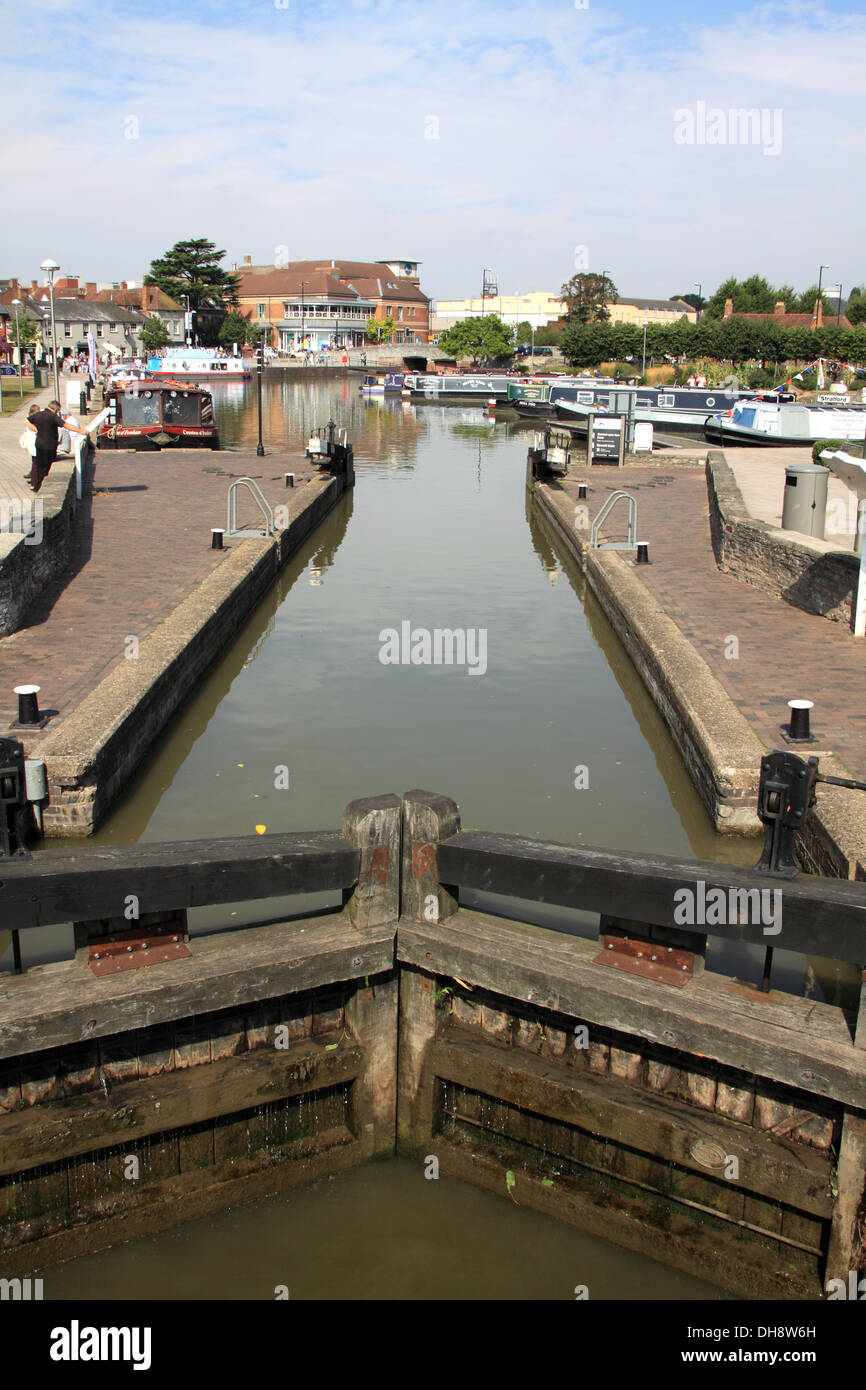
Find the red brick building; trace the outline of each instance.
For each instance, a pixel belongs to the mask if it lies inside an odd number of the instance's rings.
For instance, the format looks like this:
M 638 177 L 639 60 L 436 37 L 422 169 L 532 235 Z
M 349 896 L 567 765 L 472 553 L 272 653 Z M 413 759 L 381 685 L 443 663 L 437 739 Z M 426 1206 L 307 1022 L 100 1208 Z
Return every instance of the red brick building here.
M 392 319 L 395 326 L 393 343 L 428 343 L 430 327 L 430 300 L 421 292 L 417 262 L 392 260 L 371 263 L 341 260 L 290 262 L 283 266 L 254 266 L 248 257 L 239 269 L 239 311 L 256 324 L 270 327 L 270 345 L 286 352 L 305 344 L 311 348 L 365 345 L 367 321 Z
M 816 305 L 811 313 L 787 313 L 784 301 L 778 301 L 772 314 L 764 313 L 734 313 L 732 299 L 727 298 L 722 318 L 727 319 L 735 316 L 744 320 L 755 323 L 774 322 L 785 328 L 805 327 L 811 329 L 824 327 L 823 303 L 816 298 Z M 854 327 L 845 315 L 840 315 L 837 326 L 848 329 Z M 827 321 L 829 325 L 836 323 L 835 315 L 830 315 Z

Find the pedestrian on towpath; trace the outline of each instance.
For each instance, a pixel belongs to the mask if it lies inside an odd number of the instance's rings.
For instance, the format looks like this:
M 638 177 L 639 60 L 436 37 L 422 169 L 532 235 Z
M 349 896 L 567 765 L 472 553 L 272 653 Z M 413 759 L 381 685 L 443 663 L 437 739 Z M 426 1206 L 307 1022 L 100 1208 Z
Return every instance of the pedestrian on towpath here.
M 83 430 L 63 418 L 59 401 L 51 401 L 46 409 L 35 412 L 27 421 L 27 427 L 36 432 L 36 448 L 30 475 L 30 487 L 35 492 L 39 491 L 57 455 L 59 435 L 65 427 L 77 434 L 85 434 Z

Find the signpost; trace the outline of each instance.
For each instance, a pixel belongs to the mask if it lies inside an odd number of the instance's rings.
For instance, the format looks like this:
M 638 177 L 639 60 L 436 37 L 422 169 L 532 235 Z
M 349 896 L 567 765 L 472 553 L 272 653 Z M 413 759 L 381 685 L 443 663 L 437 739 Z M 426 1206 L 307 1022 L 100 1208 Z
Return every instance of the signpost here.
M 591 465 L 602 464 L 623 467 L 624 455 L 625 435 L 623 418 L 617 416 L 589 415 L 588 420 L 587 449 L 587 463 Z

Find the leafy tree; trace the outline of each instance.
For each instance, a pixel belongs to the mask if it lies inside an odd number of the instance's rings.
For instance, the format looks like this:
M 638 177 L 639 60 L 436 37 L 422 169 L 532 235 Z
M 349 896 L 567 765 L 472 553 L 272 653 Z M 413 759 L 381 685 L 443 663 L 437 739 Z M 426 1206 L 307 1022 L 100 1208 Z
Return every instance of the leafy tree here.
M 389 341 L 394 333 L 396 325 L 390 315 L 383 320 L 372 317 L 367 321 L 366 332 L 368 340 L 372 342 Z
M 789 308 L 790 312 L 806 313 L 813 314 L 818 297 L 818 288 L 816 284 L 806 289 Z M 824 316 L 835 314 L 835 305 L 831 306 L 826 294 L 822 289 L 821 298 Z
M 614 332 L 611 325 L 605 322 L 585 323 L 577 320 L 566 325 L 561 335 L 560 346 L 566 361 L 571 365 L 593 367 L 597 367 L 604 361 L 609 361 L 613 358 Z
M 190 309 L 195 312 L 204 301 L 214 301 L 225 307 L 237 305 L 239 277 L 222 269 L 219 264 L 226 254 L 224 250 L 217 250 L 214 243 L 203 238 L 177 242 L 163 257 L 153 260 L 149 272 L 144 278 L 144 284 L 157 286 L 178 302 L 188 295 Z
M 230 349 L 235 343 L 240 347 L 249 344 L 253 345 L 258 342 L 259 330 L 253 322 L 236 309 L 227 314 L 218 331 L 218 341 L 225 349 Z
M 6 332 L 9 342 L 17 346 L 20 338 L 20 343 L 22 350 L 34 344 L 41 337 L 41 323 L 34 318 L 27 317 L 19 311 L 16 331 L 16 323 L 14 315 L 10 309 L 10 315 L 6 324 Z
M 531 324 L 527 321 L 522 321 L 517 324 L 517 337 L 516 341 L 518 346 L 531 344 L 533 336 Z
M 618 291 L 610 277 L 592 273 L 576 274 L 561 287 L 561 298 L 566 308 L 566 316 L 569 322 L 579 322 L 584 323 L 609 319 L 610 315 L 606 306 L 617 299 Z
M 688 294 L 675 294 L 670 297 L 674 300 L 684 301 L 699 312 L 703 309 L 707 302 L 704 297 L 692 292 Z
M 534 341 L 536 346 L 559 346 L 562 329 L 561 323 L 555 322 L 547 325 L 536 332 Z
M 440 339 L 440 347 L 447 353 L 459 359 L 469 357 L 475 366 L 480 362 L 486 363 L 498 358 L 509 356 L 513 353 L 513 336 L 497 315 L 486 315 L 482 317 L 467 318 L 454 324 Z
M 858 325 L 866 322 L 866 296 L 859 295 L 856 297 L 850 298 L 846 310 L 846 314 L 850 322 L 854 325 Z
M 148 321 L 141 329 L 138 336 L 143 350 L 148 353 L 157 353 L 171 341 L 167 328 L 160 318 L 154 315 Z

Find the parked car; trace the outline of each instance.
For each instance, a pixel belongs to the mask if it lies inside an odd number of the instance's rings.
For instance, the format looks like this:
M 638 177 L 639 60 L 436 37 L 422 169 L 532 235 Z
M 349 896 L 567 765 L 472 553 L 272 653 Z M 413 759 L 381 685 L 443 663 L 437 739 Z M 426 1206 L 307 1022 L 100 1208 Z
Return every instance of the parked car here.
M 535 348 L 535 356 L 553 356 L 554 348 L 547 346 L 540 346 Z

